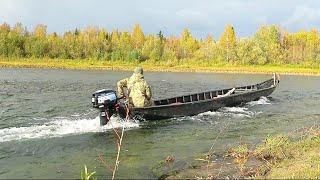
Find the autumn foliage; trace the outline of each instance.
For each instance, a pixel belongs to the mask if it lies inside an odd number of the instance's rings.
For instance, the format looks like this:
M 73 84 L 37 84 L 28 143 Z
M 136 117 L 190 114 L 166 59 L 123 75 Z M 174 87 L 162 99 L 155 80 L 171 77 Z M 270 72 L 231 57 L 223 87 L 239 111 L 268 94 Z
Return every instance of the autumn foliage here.
M 54 33 L 47 33 L 47 27 L 44 25 L 39 25 L 32 31 L 28 31 L 20 22 L 13 27 L 5 23 L 0 26 L 0 57 L 5 58 L 26 58 L 79 59 L 88 59 L 110 61 L 128 61 L 141 62 L 148 61 L 156 63 L 159 62 L 170 64 L 178 64 L 181 62 L 196 61 L 212 65 L 219 63 L 251 65 L 278 64 L 301 64 L 311 67 L 320 65 L 320 39 L 318 31 L 315 29 L 293 33 L 288 32 L 275 25 L 269 26 L 262 26 L 252 37 L 241 38 L 237 37 L 234 29 L 231 25 L 227 25 L 221 36 L 216 39 L 209 35 L 203 39 L 194 38 L 188 29 L 184 29 L 179 37 L 165 37 L 162 31 L 156 34 L 144 34 L 140 25 L 136 24 L 131 32 L 121 32 L 117 30 L 111 31 L 94 27 L 89 27 L 81 30 L 77 29 L 60 34 Z

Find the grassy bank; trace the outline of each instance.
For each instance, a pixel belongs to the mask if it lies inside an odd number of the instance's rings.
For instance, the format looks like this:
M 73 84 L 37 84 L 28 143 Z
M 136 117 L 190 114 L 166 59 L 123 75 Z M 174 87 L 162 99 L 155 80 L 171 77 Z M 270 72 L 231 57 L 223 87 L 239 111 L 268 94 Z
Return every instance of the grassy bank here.
M 296 179 L 316 179 L 320 178 L 320 131 L 316 131 L 311 134 L 298 140 L 293 140 L 287 136 L 279 136 L 271 137 L 267 138 L 265 142 L 261 145 L 254 151 L 253 150 L 253 155 L 260 160 L 264 161 L 264 165 L 268 170 L 265 175 L 261 174 L 258 177 L 264 176 L 268 179 L 287 179 L 291 178 Z
M 177 62 L 171 63 L 162 62 L 146 61 L 141 63 L 133 61 L 129 62 L 119 61 L 110 61 L 98 60 L 82 59 L 78 60 L 62 59 L 35 59 L 31 58 L 23 59 L 8 59 L 0 58 L 0 67 L 4 67 L 45 68 L 73 69 L 89 69 L 112 70 L 131 70 L 138 65 L 143 67 L 146 71 L 150 71 L 181 72 L 218 72 L 241 73 L 271 73 L 276 72 L 282 74 L 290 74 L 313 75 L 320 75 L 320 67 L 314 67 L 303 65 L 240 65 L 221 63 L 210 63 L 203 61 L 190 60 L 186 62 Z
M 313 126 L 313 127 L 302 129 L 298 131 L 290 133 L 289 135 L 282 135 L 270 136 L 265 139 L 262 144 L 251 150 L 244 145 L 237 147 L 235 151 L 230 151 L 236 162 L 242 162 L 241 166 L 245 168 L 241 169 L 244 173 L 243 176 L 259 178 L 276 179 L 316 179 L 320 178 L 320 126 Z M 249 158 L 252 158 L 260 162 L 259 165 L 251 166 L 246 167 L 246 163 Z M 239 159 L 248 159 L 244 161 L 239 161 Z
M 201 165 L 186 169 L 179 172 L 169 173 L 168 178 L 184 178 L 219 179 L 232 178 L 241 179 L 245 178 L 262 179 L 320 179 L 320 126 L 312 126 L 312 127 L 301 129 L 286 135 L 279 135 L 269 136 L 257 146 L 251 147 L 247 144 L 240 144 L 237 146 L 231 148 L 223 155 L 224 159 L 221 161 L 214 161 L 214 158 L 206 156 L 206 158 L 201 158 L 206 161 Z

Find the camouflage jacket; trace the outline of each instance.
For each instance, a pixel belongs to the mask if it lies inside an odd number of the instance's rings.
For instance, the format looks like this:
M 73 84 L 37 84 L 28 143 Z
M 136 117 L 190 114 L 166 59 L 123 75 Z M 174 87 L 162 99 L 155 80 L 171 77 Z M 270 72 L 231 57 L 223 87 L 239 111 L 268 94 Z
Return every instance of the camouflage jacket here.
M 150 106 L 151 104 L 151 97 L 152 95 L 150 86 L 147 83 L 144 79 L 143 75 L 134 73 L 133 74 L 130 78 L 126 78 L 119 81 L 118 82 L 117 84 L 118 96 L 124 96 L 124 87 L 126 87 L 128 91 L 129 98 L 129 102 L 135 107 L 143 107 Z

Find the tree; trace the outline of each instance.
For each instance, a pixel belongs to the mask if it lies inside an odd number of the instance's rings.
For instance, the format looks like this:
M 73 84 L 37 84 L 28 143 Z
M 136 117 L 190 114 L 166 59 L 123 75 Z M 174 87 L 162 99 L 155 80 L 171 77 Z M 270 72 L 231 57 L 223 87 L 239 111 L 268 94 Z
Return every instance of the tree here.
M 150 59 L 155 60 L 153 54 L 153 52 L 156 47 L 156 38 L 154 36 L 150 35 L 148 35 L 145 40 L 144 47 L 143 45 L 142 52 L 142 60 L 146 60 Z
M 162 57 L 164 52 L 164 49 L 165 39 L 163 34 L 162 31 L 158 31 L 160 32 L 157 34 L 158 39 L 157 40 L 157 47 L 159 50 L 159 61 Z
M 219 45 L 223 54 L 224 59 L 228 62 L 235 59 L 235 55 L 236 41 L 236 36 L 234 30 L 234 29 L 231 25 L 227 25 L 219 41 Z
M 168 37 L 165 44 L 164 51 L 164 55 L 163 53 L 164 59 L 167 59 L 169 61 L 174 61 L 178 59 L 181 59 L 182 49 L 180 44 L 180 40 L 176 37 Z
M 80 32 L 78 28 L 76 28 L 74 32 L 74 35 L 77 36 L 81 33 Z
M 49 51 L 47 56 L 51 58 L 66 58 L 64 57 L 63 56 L 63 52 L 62 48 L 63 50 L 62 40 L 57 34 L 55 31 L 54 33 L 53 33 L 49 35 L 48 35 L 47 39 L 49 48 Z
M 254 41 L 254 50 L 256 53 L 257 58 L 259 64 L 276 63 L 277 61 L 275 60 L 281 60 L 282 58 L 281 53 L 280 34 L 281 36 L 280 31 L 278 27 L 274 26 L 262 26 L 256 33 L 253 39 Z
M 181 58 L 190 58 L 192 57 L 194 52 L 199 49 L 199 46 L 197 40 L 193 38 L 191 33 L 188 29 L 184 29 L 181 35 L 181 38 L 180 43 L 182 50 L 181 55 L 180 53 Z
M 145 60 L 150 59 L 155 61 L 159 61 L 162 59 L 164 48 L 164 38 L 161 32 L 161 30 L 158 35 L 157 33 L 157 36 L 152 35 L 148 35 L 146 38 L 144 45 L 142 49 L 142 55 L 141 60 Z
M 196 57 L 200 59 L 209 60 L 216 60 L 217 58 L 217 54 L 218 54 L 217 50 L 217 46 L 215 41 L 214 40 L 211 35 L 208 35 L 204 41 L 201 41 L 199 50 L 196 53 Z
M 134 47 L 136 50 L 140 50 L 143 46 L 145 41 L 145 37 L 139 24 L 136 24 L 133 29 L 132 35 L 132 39 L 134 46 Z
M 13 27 L 12 31 L 14 31 L 22 36 L 24 36 L 26 34 L 26 30 L 23 26 L 22 23 L 18 23 Z
M 0 31 L 3 32 L 9 33 L 10 31 L 10 25 L 6 23 L 4 23 L 0 25 Z
M 6 37 L 5 43 L 6 53 L 8 57 L 23 57 L 25 54 L 24 46 L 25 42 L 25 31 L 21 23 L 17 23 L 9 32 Z
M 0 56 L 4 57 L 8 57 L 9 56 L 8 51 L 8 34 L 10 31 L 10 26 L 6 23 L 4 23 L 0 25 Z
M 47 26 L 42 24 L 38 24 L 40 25 L 37 25 L 33 32 L 33 35 L 37 37 L 43 38 L 46 37 L 47 30 Z
M 37 25 L 33 32 L 26 38 L 25 47 L 26 56 L 28 57 L 32 57 L 41 58 L 47 56 L 48 56 L 49 48 L 49 44 L 46 37 L 47 33 L 46 28 L 48 28 L 44 25 L 41 24 Z
M 304 58 L 306 59 L 312 62 L 312 61 L 314 62 L 318 59 L 320 58 L 319 52 L 320 52 L 319 44 L 320 45 L 319 39 L 319 35 L 317 29 L 314 28 L 308 33 L 307 40 L 306 48 L 307 52 L 307 57 Z
M 239 63 L 244 64 L 257 64 L 256 59 L 253 48 L 254 46 L 254 40 L 253 42 L 252 38 L 242 38 L 244 39 L 239 39 L 237 43 L 236 53 L 236 57 L 239 62 Z

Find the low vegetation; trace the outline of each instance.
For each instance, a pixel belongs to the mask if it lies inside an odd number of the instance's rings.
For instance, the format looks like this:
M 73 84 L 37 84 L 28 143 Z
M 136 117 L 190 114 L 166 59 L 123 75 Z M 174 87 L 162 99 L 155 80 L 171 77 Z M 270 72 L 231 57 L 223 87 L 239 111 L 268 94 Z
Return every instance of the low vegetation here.
M 242 166 L 243 177 L 275 179 L 316 179 L 320 178 L 320 130 L 319 126 L 313 126 L 313 127 L 294 132 L 288 135 L 284 135 L 268 136 L 263 143 L 257 146 L 254 150 L 250 150 L 242 145 L 235 148 L 231 148 L 228 154 L 232 156 L 235 162 L 242 162 L 238 165 Z M 246 166 L 246 163 L 249 158 L 253 158 L 260 163 L 253 166 Z M 239 161 L 239 159 L 247 159 L 245 160 Z
M 284 136 L 271 137 L 267 139 L 265 143 L 258 147 L 254 152 L 255 156 L 264 160 L 271 162 L 272 164 L 270 172 L 267 174 L 267 178 L 282 178 L 289 179 L 287 178 L 304 179 L 316 179 L 320 178 L 320 131 L 310 128 L 310 130 L 301 138 L 294 140 L 292 138 Z
M 79 60 L 67 59 L 36 59 L 32 58 L 22 59 L 6 59 L 0 58 L 0 67 L 9 67 L 42 68 L 48 68 L 71 69 L 87 69 L 110 70 L 132 70 L 137 65 L 141 66 L 147 71 L 174 72 L 208 72 L 241 73 L 271 73 L 275 72 L 283 74 L 290 74 L 313 75 L 320 75 L 320 68 L 311 68 L 300 65 L 242 65 L 222 64 L 208 65 L 194 62 L 194 63 L 189 62 L 173 65 L 168 65 L 164 63 L 155 63 L 147 61 L 142 63 L 135 62 L 113 61 L 107 61 L 84 59 Z
M 79 179 L 84 180 L 97 179 L 95 178 L 94 177 L 95 173 L 96 175 L 96 171 L 92 172 L 89 172 L 86 166 L 85 164 L 84 169 L 84 171 L 82 171 L 80 176 L 81 178 Z
M 221 160 L 215 161 L 216 156 L 214 153 L 210 162 L 206 161 L 199 165 L 169 174 L 168 178 L 187 178 L 210 179 L 233 178 L 270 179 L 320 179 L 320 126 L 311 126 L 313 127 L 298 130 L 287 135 L 280 135 L 268 136 L 260 145 L 250 148 L 249 144 L 241 144 L 235 147 L 230 148 Z

